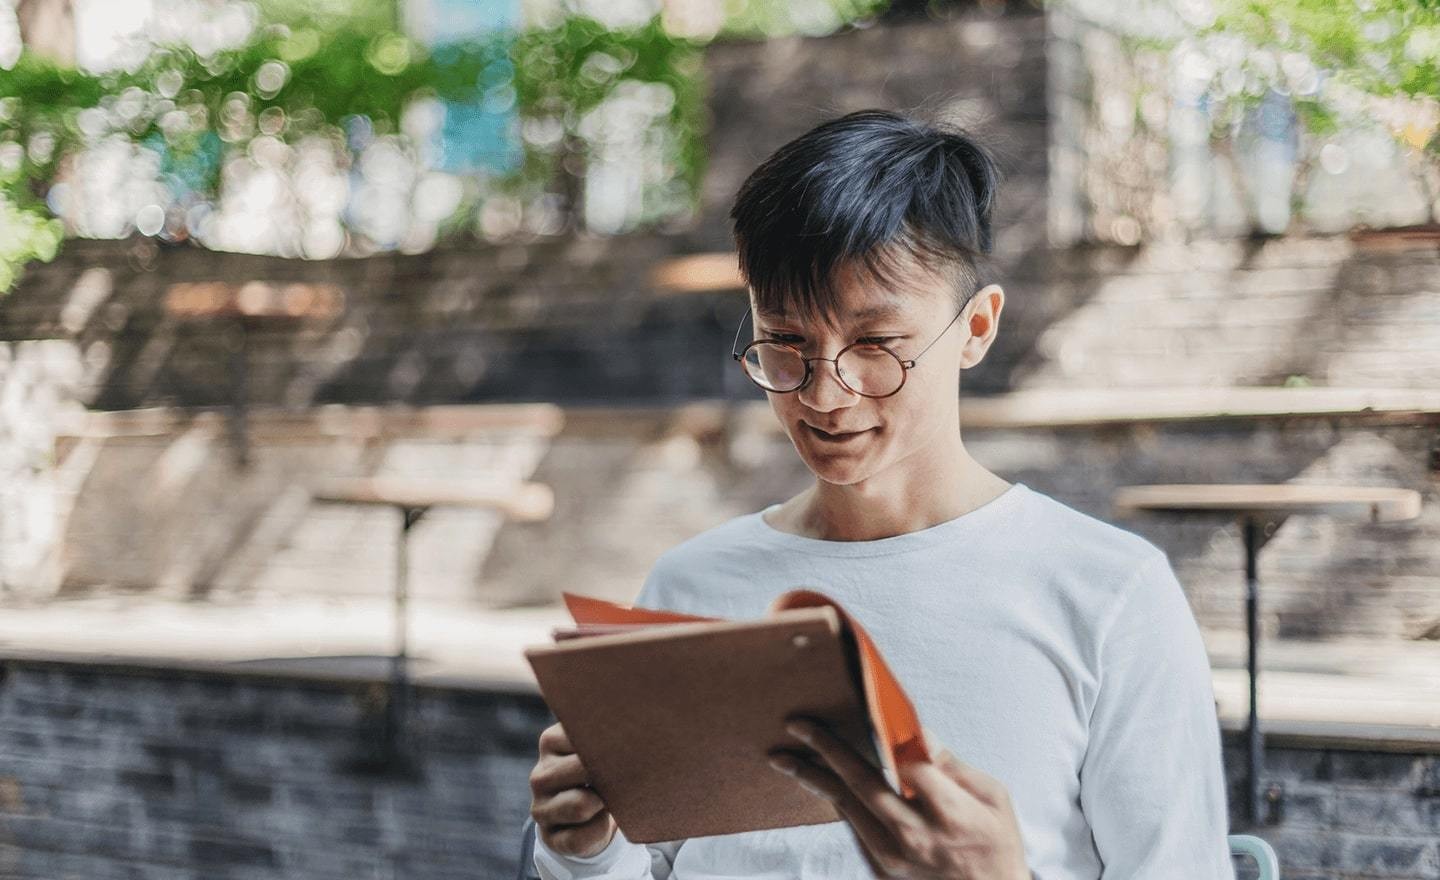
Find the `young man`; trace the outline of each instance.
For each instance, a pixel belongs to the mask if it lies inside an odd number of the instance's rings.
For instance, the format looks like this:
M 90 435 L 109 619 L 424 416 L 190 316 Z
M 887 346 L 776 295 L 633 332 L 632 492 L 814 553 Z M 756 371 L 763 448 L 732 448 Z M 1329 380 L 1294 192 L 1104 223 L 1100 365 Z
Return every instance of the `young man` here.
M 761 388 L 816 482 L 796 497 L 713 528 L 661 555 L 635 604 L 727 618 L 759 617 L 776 594 L 801 585 L 833 595 L 866 627 L 916 705 L 936 757 L 907 771 L 918 797 L 904 800 L 858 756 L 815 727 L 776 768 L 838 806 L 843 822 L 641 845 L 626 840 L 594 791 L 560 724 L 543 732 L 532 782 L 536 868 L 546 880 L 676 880 L 906 877 L 954 880 L 1233 880 L 1219 734 L 1207 656 L 1195 620 L 1164 552 L 1145 540 L 992 473 L 967 453 L 957 421 L 960 371 L 978 365 L 996 338 L 1005 294 L 986 269 L 998 174 L 989 155 L 960 131 L 884 111 L 859 111 L 825 123 L 779 149 L 745 181 L 732 211 L 740 266 L 751 291 L 753 341 L 736 345 L 745 371 Z

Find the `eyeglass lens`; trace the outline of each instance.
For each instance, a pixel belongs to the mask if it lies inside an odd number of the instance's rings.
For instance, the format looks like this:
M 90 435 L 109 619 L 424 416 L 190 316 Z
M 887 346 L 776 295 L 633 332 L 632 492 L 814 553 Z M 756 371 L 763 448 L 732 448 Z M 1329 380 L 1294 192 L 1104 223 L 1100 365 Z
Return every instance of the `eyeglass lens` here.
M 904 367 L 893 354 L 877 346 L 858 345 L 848 348 L 837 359 L 836 366 L 842 382 L 854 392 L 869 396 L 885 396 L 897 390 L 904 381 Z M 743 359 L 745 369 L 753 380 L 768 390 L 782 392 L 795 390 L 803 384 L 806 372 L 805 361 L 794 349 L 780 344 L 760 342 L 748 348 Z

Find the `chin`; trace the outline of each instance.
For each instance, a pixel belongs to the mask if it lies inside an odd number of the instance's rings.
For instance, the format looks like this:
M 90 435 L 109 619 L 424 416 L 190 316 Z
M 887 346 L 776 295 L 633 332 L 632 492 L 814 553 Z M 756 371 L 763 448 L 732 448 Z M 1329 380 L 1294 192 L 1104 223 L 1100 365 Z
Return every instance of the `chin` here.
M 852 468 L 845 469 L 818 467 L 811 464 L 809 468 L 818 481 L 837 486 L 844 486 L 862 483 L 874 475 L 871 471 Z
M 805 443 L 795 443 L 797 451 L 806 467 L 820 480 L 837 485 L 848 485 L 861 482 L 871 477 L 880 470 L 879 450 L 869 450 L 861 454 L 840 454 L 817 449 Z

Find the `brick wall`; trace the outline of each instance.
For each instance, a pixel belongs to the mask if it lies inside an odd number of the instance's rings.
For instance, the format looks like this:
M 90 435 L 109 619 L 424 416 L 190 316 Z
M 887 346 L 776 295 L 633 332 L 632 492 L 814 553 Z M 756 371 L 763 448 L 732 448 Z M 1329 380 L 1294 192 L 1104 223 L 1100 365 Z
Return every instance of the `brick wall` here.
M 30 880 L 232 880 L 268 878 L 303 880 L 492 880 L 511 877 L 516 859 L 514 835 L 529 810 L 528 774 L 535 761 L 538 733 L 550 720 L 542 702 L 532 696 L 421 689 L 411 730 L 421 777 L 389 778 L 353 768 L 375 754 L 379 735 L 379 692 L 365 685 L 334 685 L 165 671 L 137 673 L 63 665 L 8 663 L 0 687 L 0 877 Z
M 182 671 L 83 667 L 14 660 L 0 667 L 0 878 L 29 880 L 508 880 L 516 862 L 516 834 L 529 808 L 528 774 L 536 759 L 538 733 L 553 720 L 539 699 L 529 695 L 423 688 L 416 699 L 412 736 L 419 777 L 389 778 L 354 769 L 377 748 L 379 692 L 369 685 L 276 680 Z M 1434 880 L 1440 870 L 1440 759 L 1430 754 L 1352 752 L 1320 745 L 1271 747 L 1265 783 L 1278 782 L 1287 790 L 1280 821 L 1258 832 L 1277 848 L 1287 880 Z M 1227 736 L 1225 757 L 1232 783 L 1231 804 L 1238 804 L 1242 750 L 1238 738 Z
M 1267 748 L 1261 790 L 1277 783 L 1284 791 L 1277 823 L 1248 831 L 1269 841 L 1276 850 L 1284 880 L 1379 880 L 1383 878 L 1434 878 L 1440 875 L 1440 758 L 1433 754 L 1361 751 L 1316 747 L 1272 747 Z M 1245 754 L 1242 735 L 1225 738 L 1225 759 L 1233 824 L 1239 820 L 1244 780 Z M 1240 880 L 1255 874 L 1239 872 Z

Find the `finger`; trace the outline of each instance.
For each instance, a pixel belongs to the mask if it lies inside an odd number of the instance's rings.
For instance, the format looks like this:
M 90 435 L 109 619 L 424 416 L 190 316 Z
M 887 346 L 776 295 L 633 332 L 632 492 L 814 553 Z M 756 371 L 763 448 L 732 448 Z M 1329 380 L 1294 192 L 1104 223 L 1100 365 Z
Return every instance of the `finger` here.
M 811 720 L 794 719 L 800 723 L 797 736 L 814 750 L 828 767 L 836 774 L 865 806 L 883 822 L 895 830 L 917 823 L 920 819 L 917 810 L 894 792 L 882 774 L 851 747 L 833 734 L 824 725 Z
M 537 795 L 548 795 L 566 789 L 589 786 L 589 774 L 576 754 L 568 755 L 551 755 L 541 758 L 532 771 L 529 779 L 532 792 Z
M 587 843 L 596 838 L 604 831 L 608 829 L 609 817 L 607 813 L 602 813 L 582 824 L 556 826 L 547 828 L 537 821 L 537 826 L 544 828 L 547 844 L 557 851 L 562 853 L 575 852 L 580 849 L 582 843 Z
M 867 862 L 877 877 L 891 877 L 902 861 L 900 845 L 891 831 L 836 774 L 798 756 L 789 755 L 793 762 L 794 776 L 798 783 L 813 793 L 830 801 L 848 824 Z
M 602 799 L 592 790 L 581 788 L 571 788 L 556 793 L 546 798 L 536 800 L 532 806 L 532 813 L 538 825 L 542 823 L 552 827 L 559 826 L 582 825 L 590 822 L 598 814 L 605 810 L 605 805 Z
M 976 768 L 961 761 L 943 744 L 933 730 L 922 725 L 922 733 L 932 762 L 961 784 L 970 794 L 983 802 L 994 805 L 1008 794 L 1001 782 Z
M 569 739 L 568 735 L 561 724 L 557 723 L 546 728 L 540 733 L 539 742 L 541 754 L 573 754 L 575 750 Z
M 940 752 L 935 763 L 947 776 L 954 780 L 976 799 L 990 806 L 1001 806 L 1008 798 L 1008 792 L 1000 781 L 973 766 L 962 761 L 947 750 Z
M 915 788 L 917 796 L 911 800 L 919 803 L 927 815 L 933 819 L 952 816 L 969 806 L 973 795 L 962 788 L 963 797 L 955 791 L 959 783 L 940 767 L 942 754 L 953 757 L 932 729 L 922 725 L 922 735 L 930 760 L 911 763 L 900 767 L 899 771 Z
M 974 821 L 979 804 L 977 798 L 934 762 L 918 761 L 903 767 L 901 771 L 915 791 L 915 797 L 908 801 L 917 806 L 930 824 L 955 825 L 964 825 Z

